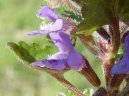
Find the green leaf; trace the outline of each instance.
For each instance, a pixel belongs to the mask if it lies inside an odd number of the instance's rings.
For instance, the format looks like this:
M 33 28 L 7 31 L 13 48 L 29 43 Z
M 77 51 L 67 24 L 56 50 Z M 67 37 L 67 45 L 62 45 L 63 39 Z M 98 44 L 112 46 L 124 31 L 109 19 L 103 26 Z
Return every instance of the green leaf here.
M 41 49 L 38 44 L 34 43 L 32 43 L 30 50 L 30 54 L 35 57 L 36 57 L 37 53 L 38 50 L 42 50 Z
M 25 42 L 23 41 L 21 41 L 17 44 L 10 42 L 8 42 L 7 45 L 16 55 L 19 59 L 21 61 L 23 62 L 21 63 L 29 64 L 38 60 L 45 59 L 48 55 L 56 52 L 56 49 L 52 44 L 48 46 L 40 46 L 36 43 L 31 43 L 33 44 L 29 45 Z
M 23 41 L 19 41 L 18 43 L 20 47 L 21 47 L 27 50 L 30 50 L 31 47 L 25 42 Z
M 116 6 L 117 12 L 117 13 L 120 19 L 125 19 L 123 20 L 128 19 L 129 19 L 129 0 L 116 0 L 117 8 Z
M 78 28 L 79 32 L 84 33 L 89 35 L 90 34 L 98 28 L 106 24 L 108 24 L 114 21 L 114 19 L 112 11 L 113 10 L 112 7 L 112 2 L 113 4 L 112 0 L 96 0 L 98 1 L 94 0 L 83 0 L 84 3 L 81 12 L 82 10 L 82 15 L 84 19 L 79 25 Z
M 29 51 L 25 49 L 14 43 L 10 42 L 8 42 L 7 45 L 16 55 L 20 60 L 21 61 L 26 64 L 29 64 L 35 61 L 37 60 L 29 54 L 31 53 L 27 52 Z
M 83 20 L 78 26 L 78 29 L 79 33 L 86 33 L 84 34 L 89 35 L 98 28 L 101 27 L 106 24 L 111 24 L 115 23 L 118 19 L 124 20 L 128 20 L 129 18 L 129 0 L 96 0 L 98 1 L 94 0 L 83 0 L 83 4 L 84 3 L 81 12 L 82 10 L 82 15 L 84 19 Z
M 82 20 L 82 18 L 80 14 L 76 14 L 75 12 L 69 10 L 69 8 L 63 7 L 63 6 L 59 8 L 55 8 L 54 11 L 59 15 L 62 17 L 69 18 L 73 20 L 78 21 L 78 22 Z
M 48 45 L 46 46 L 45 46 L 42 48 L 36 51 L 36 57 L 39 61 L 40 60 L 44 58 L 46 58 L 50 55 L 55 54 L 53 53 L 57 52 L 56 48 L 53 46 Z M 42 53 L 42 54 L 41 55 L 41 53 Z

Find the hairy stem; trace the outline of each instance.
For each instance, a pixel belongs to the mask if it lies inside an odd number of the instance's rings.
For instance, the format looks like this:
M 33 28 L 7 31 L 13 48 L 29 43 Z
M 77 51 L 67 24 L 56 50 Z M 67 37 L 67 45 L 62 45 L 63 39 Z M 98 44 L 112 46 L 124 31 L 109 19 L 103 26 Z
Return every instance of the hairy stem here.
M 73 92 L 76 96 L 86 96 L 82 93 L 80 92 L 82 91 L 80 91 L 75 87 L 68 81 L 62 76 L 64 75 L 56 74 L 50 74 L 55 78 L 62 84 L 67 88 Z
M 38 69 L 36 70 L 44 71 L 48 73 L 56 79 L 58 80 L 56 81 L 58 81 L 62 84 L 67 88 L 73 92 L 76 96 L 84 96 L 84 94 L 74 86 L 68 81 L 63 77 L 63 74 L 67 71 L 69 70 L 59 71 L 46 68 L 43 68 L 35 66 L 30 66 L 34 69 Z
M 119 22 L 117 22 L 117 23 L 113 25 L 114 30 L 113 34 L 112 38 L 113 36 L 112 41 L 113 39 L 112 43 L 113 47 L 112 51 L 113 55 L 117 55 L 116 54 L 118 51 L 120 44 L 120 33 L 119 26 Z
M 110 70 L 112 66 L 115 62 L 115 55 L 117 54 L 120 44 L 120 38 L 119 23 L 117 19 L 116 22 L 111 25 L 112 31 L 110 33 L 110 37 L 111 43 L 108 44 L 108 48 L 106 50 L 104 54 L 105 54 L 104 56 L 100 56 L 101 58 L 102 64 L 104 65 L 102 65 L 105 77 L 107 92 L 109 96 L 115 96 L 115 93 L 116 95 L 119 89 L 117 89 L 117 91 L 112 89 L 111 86 L 112 79 L 112 75 L 110 74 Z M 101 31 L 99 30 L 102 36 L 104 36 L 106 36 L 101 33 L 102 29 Z M 102 47 L 101 47 L 102 49 L 104 48 Z M 103 37 L 105 38 L 107 37 Z
M 112 23 L 113 31 L 112 35 L 111 38 L 112 36 L 112 41 L 111 45 L 112 47 L 111 54 L 108 66 L 107 64 L 103 66 L 106 68 L 104 68 L 105 72 L 105 76 L 106 80 L 107 88 L 109 96 L 115 96 L 115 93 L 117 95 L 119 88 L 119 87 L 115 90 L 114 91 L 111 87 L 112 77 L 110 73 L 110 70 L 112 66 L 115 62 L 115 55 L 117 54 L 120 44 L 120 35 L 119 26 L 119 22 L 117 19 L 116 21 L 113 25 Z
M 111 60 L 104 61 L 102 66 L 103 68 L 104 73 L 105 77 L 106 85 L 107 91 L 108 93 L 111 89 L 110 86 L 112 77 L 110 73 L 110 71 L 112 64 L 114 61 L 114 59 L 109 59 Z

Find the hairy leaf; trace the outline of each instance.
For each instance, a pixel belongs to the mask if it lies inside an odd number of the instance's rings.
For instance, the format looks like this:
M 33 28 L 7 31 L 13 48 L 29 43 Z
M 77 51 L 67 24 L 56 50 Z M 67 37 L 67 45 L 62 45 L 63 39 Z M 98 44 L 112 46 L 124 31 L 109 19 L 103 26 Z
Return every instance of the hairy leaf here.
M 16 55 L 20 60 L 21 61 L 23 62 L 21 63 L 29 64 L 35 61 L 36 61 L 36 59 L 30 55 L 29 51 L 22 47 L 21 47 L 18 45 L 14 43 L 10 42 L 8 42 L 7 45 Z
M 7 45 L 16 55 L 19 59 L 21 61 L 23 62 L 21 63 L 29 64 L 38 60 L 40 60 L 45 58 L 50 54 L 57 52 L 56 51 L 55 47 L 51 45 L 47 46 L 42 46 L 44 47 L 39 46 L 37 43 L 33 43 L 30 45 L 29 45 L 25 42 L 23 41 L 21 41 L 17 44 L 10 42 L 8 42 Z

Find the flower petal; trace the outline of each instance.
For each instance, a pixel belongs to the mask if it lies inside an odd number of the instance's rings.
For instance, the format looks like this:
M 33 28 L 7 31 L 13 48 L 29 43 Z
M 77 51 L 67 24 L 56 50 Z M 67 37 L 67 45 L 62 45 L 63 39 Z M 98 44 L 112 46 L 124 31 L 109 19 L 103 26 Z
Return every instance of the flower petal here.
M 51 25 L 48 25 L 46 29 L 37 31 L 33 31 L 26 34 L 28 35 L 40 35 L 52 33 L 58 31 L 62 29 L 63 25 L 63 21 L 61 19 L 57 19 L 55 23 Z
M 57 19 L 54 23 L 53 25 L 47 26 L 49 27 L 45 30 L 47 30 L 51 32 L 52 32 L 55 31 L 53 32 L 61 30 L 63 26 L 63 20 L 61 19 Z
M 59 18 L 59 16 L 51 9 L 47 6 L 43 6 L 43 7 L 40 8 L 42 9 L 39 9 L 37 14 L 35 15 L 38 17 L 44 17 L 50 21 L 55 22 L 57 18 L 58 20 Z
M 85 63 L 85 62 L 83 58 L 80 54 L 75 51 L 72 51 L 69 55 L 67 61 L 69 67 L 75 70 L 79 71 L 80 70 L 85 66 L 86 68 Z
M 40 30 L 42 30 L 50 32 L 55 32 L 61 30 L 63 26 L 63 20 L 62 19 L 57 19 L 53 24 L 49 24 L 47 25 L 49 26 L 43 25 L 40 26 Z M 44 28 L 44 26 L 45 26 L 45 27 Z
M 26 34 L 28 35 L 39 35 L 48 34 L 50 32 L 48 31 L 41 30 L 39 31 L 33 31 Z
M 127 56 L 124 56 L 123 58 L 114 65 L 113 66 L 111 70 L 111 73 L 114 74 L 128 74 L 129 72 L 129 61 L 128 63 L 129 59 Z
M 67 66 L 66 62 L 67 64 L 66 59 L 58 60 L 53 60 L 55 59 L 51 60 L 42 60 L 35 62 L 32 63 L 32 66 L 42 67 L 46 67 L 52 69 L 59 70 L 63 70 L 68 67 Z
M 59 32 L 55 33 L 51 33 L 49 34 L 51 38 L 59 50 L 65 52 L 69 52 L 73 50 L 74 48 L 71 42 L 69 35 L 65 34 L 67 33 L 62 32 Z
M 60 51 L 56 53 L 55 54 L 50 56 L 51 57 L 46 58 L 49 60 L 50 59 L 67 59 L 68 55 L 68 53 L 66 52 L 60 52 Z

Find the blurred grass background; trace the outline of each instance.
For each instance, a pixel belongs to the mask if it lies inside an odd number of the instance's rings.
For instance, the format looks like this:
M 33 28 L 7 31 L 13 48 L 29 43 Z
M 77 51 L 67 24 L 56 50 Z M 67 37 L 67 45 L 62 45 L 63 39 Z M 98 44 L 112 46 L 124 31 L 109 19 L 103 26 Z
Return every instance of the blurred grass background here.
M 37 29 L 41 21 L 37 19 L 35 15 L 40 6 L 44 4 L 43 0 L 0 0 L 0 96 L 55 96 L 59 92 L 67 92 L 67 90 L 63 86 L 50 76 L 47 73 L 34 70 L 31 69 L 22 64 L 17 60 L 12 52 L 7 48 L 6 43 L 9 41 L 13 42 L 17 42 L 21 40 L 23 40 L 29 43 L 34 42 L 43 43 L 43 39 L 41 36 L 31 37 L 27 36 L 26 33 L 31 31 Z M 76 86 L 83 91 L 84 89 L 93 87 L 91 86 L 87 80 L 86 80 L 81 76 L 75 72 L 71 71 L 66 74 L 65 75 L 66 78 Z M 102 72 L 98 59 L 93 56 L 79 44 L 75 47 L 77 47 L 77 49 L 87 57 L 102 81 L 103 81 Z

